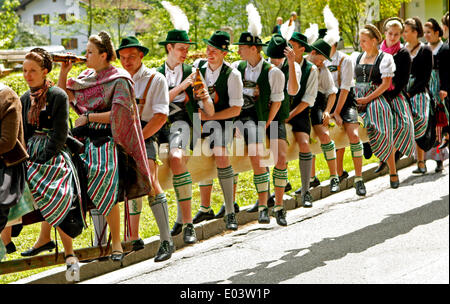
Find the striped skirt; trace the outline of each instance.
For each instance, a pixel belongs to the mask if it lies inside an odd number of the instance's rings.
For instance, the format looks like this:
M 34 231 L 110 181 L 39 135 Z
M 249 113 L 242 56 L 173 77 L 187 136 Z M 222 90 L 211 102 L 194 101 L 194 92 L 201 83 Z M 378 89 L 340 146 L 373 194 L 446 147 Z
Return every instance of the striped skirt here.
M 410 98 L 411 113 L 413 118 L 415 138 L 416 140 L 422 137 L 425 133 L 427 128 L 429 115 L 430 99 L 428 93 L 424 92 L 415 95 Z M 414 83 L 414 78 L 411 77 L 408 84 L 408 89 Z
M 384 96 L 380 96 L 368 103 L 365 111 L 360 114 L 364 121 L 364 125 L 367 130 L 370 145 L 374 155 L 385 163 L 393 151 L 394 147 L 393 142 L 393 116 L 388 102 Z M 360 86 L 356 85 L 354 89 L 356 98 L 360 98 L 368 95 L 377 88 L 373 86 Z
M 87 137 L 85 144 L 85 151 L 80 156 L 84 163 L 88 174 L 88 196 L 102 215 L 107 216 L 117 201 L 119 189 L 119 182 L 118 153 L 116 145 L 111 137 L 109 141 L 98 147 L 96 146 Z
M 58 154 L 45 163 L 41 164 L 29 161 L 27 165 L 27 178 L 31 192 L 36 204 L 45 220 L 52 226 L 56 227 L 62 222 L 67 215 L 74 200 L 78 198 L 81 202 L 79 180 L 74 166 L 70 157 L 70 152 L 64 149 Z M 40 152 L 44 150 L 50 138 L 44 133 L 36 133 L 28 142 L 28 153 L 33 160 Z
M 404 155 L 410 157 L 414 157 L 416 149 L 415 141 L 414 128 L 414 123 L 412 117 L 411 110 L 406 96 L 402 93 L 389 102 L 390 104 L 393 116 L 393 140 L 395 149 Z

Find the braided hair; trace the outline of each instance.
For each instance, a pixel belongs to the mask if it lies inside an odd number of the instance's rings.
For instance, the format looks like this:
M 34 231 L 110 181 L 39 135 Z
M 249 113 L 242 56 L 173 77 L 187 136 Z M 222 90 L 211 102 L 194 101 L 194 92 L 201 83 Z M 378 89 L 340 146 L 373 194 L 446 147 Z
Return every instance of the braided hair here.
M 114 46 L 112 42 L 111 37 L 107 32 L 103 31 L 102 31 L 97 35 L 93 35 L 89 37 L 89 42 L 93 43 L 97 48 L 100 54 L 105 53 L 107 53 L 106 61 L 109 62 L 116 60 L 116 54 L 114 50 Z
M 49 70 L 48 71 L 48 73 L 50 73 L 52 69 L 52 57 L 45 49 L 39 48 L 33 48 L 30 52 L 26 54 L 25 59 L 33 60 L 34 61 L 38 63 L 41 67 L 41 68 Z

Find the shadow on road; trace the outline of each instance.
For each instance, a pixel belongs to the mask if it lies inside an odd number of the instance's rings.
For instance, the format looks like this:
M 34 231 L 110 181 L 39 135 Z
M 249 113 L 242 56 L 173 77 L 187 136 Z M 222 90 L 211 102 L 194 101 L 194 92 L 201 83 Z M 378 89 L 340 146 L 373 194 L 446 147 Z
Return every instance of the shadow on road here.
M 301 248 L 287 251 L 286 255 L 279 259 L 285 263 L 269 268 L 266 266 L 278 260 L 273 260 L 260 263 L 256 267 L 242 270 L 228 279 L 231 283 L 240 284 L 267 283 L 276 284 L 313 270 L 319 267 L 325 266 L 327 261 L 337 260 L 342 258 L 351 253 L 360 253 L 372 247 L 382 243 L 390 239 L 407 233 L 419 226 L 429 224 L 437 220 L 443 219 L 449 215 L 449 196 L 447 195 L 441 199 L 403 213 L 390 215 L 379 223 L 371 225 L 357 231 L 334 238 L 326 238 L 319 242 L 313 244 L 308 248 Z M 301 256 L 296 255 L 303 251 L 307 252 Z M 223 281 L 216 281 L 211 284 L 218 283 Z

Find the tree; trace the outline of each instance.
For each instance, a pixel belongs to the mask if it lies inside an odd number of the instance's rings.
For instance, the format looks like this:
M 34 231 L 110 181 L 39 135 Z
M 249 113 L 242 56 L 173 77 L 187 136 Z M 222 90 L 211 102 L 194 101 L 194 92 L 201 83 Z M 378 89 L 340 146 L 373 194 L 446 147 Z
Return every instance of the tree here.
M 15 11 L 15 10 L 21 3 L 17 0 L 4 0 L 0 8 L 1 19 L 0 36 L 0 48 L 9 48 L 13 44 L 13 40 L 17 31 L 17 25 L 19 21 L 19 18 Z

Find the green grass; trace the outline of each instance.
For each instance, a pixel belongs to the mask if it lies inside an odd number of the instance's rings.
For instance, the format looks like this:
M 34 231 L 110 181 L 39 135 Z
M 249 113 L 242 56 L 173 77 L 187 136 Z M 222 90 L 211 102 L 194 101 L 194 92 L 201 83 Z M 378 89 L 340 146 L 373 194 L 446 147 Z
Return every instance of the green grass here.
M 38 237 L 40 229 L 40 224 L 32 224 L 24 227 L 19 237 L 12 239 L 17 248 L 17 252 L 6 256 L 3 261 L 13 260 L 22 258 L 20 253 L 26 250 L 32 246 Z M 257 196 L 253 182 L 253 173 L 249 171 L 240 174 L 236 197 L 237 201 L 241 207 L 251 205 L 255 203 Z M 148 238 L 159 234 L 157 226 L 150 208 L 145 198 L 141 217 L 140 234 L 142 238 Z M 57 266 L 49 267 L 9 274 L 0 276 L 0 283 L 4 284 L 13 282 L 40 272 L 56 267 Z M 88 228 L 78 237 L 74 241 L 74 249 L 82 248 L 91 246 L 91 241 L 94 237 L 93 226 L 88 216 Z M 300 175 L 298 165 L 298 160 L 289 161 L 288 168 L 288 174 L 290 182 L 294 191 L 301 186 Z M 329 177 L 328 167 L 322 153 L 316 156 L 316 174 L 321 181 L 327 180 Z M 166 191 L 169 207 L 169 215 L 170 225 L 172 226 L 176 219 L 177 211 L 175 192 L 171 189 Z M 211 205 L 215 212 L 218 212 L 223 202 L 223 198 L 218 181 L 215 178 L 212 196 Z M 198 185 L 194 183 L 193 188 L 192 215 L 195 215 L 200 205 L 200 194 Z M 344 160 L 344 169 L 350 172 L 354 169 L 349 149 L 346 149 Z M 374 157 L 368 160 L 364 159 L 363 164 L 373 163 L 378 160 Z M 123 204 L 121 204 L 122 224 L 122 232 L 123 230 Z M 58 242 L 60 250 L 64 250 L 58 235 Z M 54 238 L 54 230 L 52 230 L 52 238 Z

